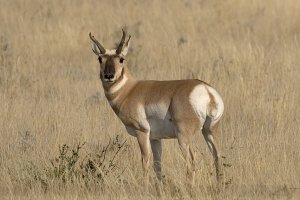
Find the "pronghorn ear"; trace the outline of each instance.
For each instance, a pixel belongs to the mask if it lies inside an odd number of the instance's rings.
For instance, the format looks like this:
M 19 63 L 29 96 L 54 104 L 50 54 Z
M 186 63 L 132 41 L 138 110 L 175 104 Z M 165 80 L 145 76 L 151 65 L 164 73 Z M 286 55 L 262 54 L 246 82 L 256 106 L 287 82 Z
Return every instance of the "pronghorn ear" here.
M 92 44 L 91 44 L 93 52 L 98 56 L 102 53 L 101 52 L 97 45 L 96 46 L 95 42 L 92 41 Z
M 129 37 L 123 48 L 121 52 L 121 56 L 127 56 L 125 55 L 129 52 L 128 51 L 130 45 L 131 35 L 129 35 Z

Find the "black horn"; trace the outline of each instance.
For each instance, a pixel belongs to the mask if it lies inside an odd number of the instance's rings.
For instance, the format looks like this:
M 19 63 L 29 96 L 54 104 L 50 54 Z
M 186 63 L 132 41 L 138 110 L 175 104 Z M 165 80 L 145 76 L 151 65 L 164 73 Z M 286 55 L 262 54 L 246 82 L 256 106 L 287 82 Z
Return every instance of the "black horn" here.
M 126 35 L 125 31 L 122 29 L 123 35 L 119 45 L 116 51 L 116 54 L 121 54 L 124 44 Z
M 104 54 L 106 50 L 105 49 L 94 37 L 94 36 L 91 35 L 91 31 L 89 34 L 90 39 L 96 44 L 99 49 L 102 55 L 103 54 Z

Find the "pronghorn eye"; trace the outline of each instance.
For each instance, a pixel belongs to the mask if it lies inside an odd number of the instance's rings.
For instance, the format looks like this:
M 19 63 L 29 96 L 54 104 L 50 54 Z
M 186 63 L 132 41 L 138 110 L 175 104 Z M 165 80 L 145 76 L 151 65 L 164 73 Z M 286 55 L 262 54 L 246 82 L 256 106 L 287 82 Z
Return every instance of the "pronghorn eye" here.
M 125 59 L 121 57 L 120 59 L 120 63 L 124 63 L 123 62 Z
M 98 59 L 100 63 L 102 63 L 102 59 L 99 55 Z

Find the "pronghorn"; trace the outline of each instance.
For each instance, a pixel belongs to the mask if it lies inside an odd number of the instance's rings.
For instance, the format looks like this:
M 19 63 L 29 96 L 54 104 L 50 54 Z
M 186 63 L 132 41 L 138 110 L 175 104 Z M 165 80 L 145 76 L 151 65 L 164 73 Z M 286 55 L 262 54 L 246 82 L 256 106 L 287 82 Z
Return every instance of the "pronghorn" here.
M 97 56 L 100 63 L 100 76 L 105 94 L 113 110 L 125 126 L 128 133 L 137 138 L 142 157 L 142 165 L 144 173 L 144 180 L 147 185 L 148 179 L 148 171 L 150 155 L 152 150 L 154 165 L 154 170 L 158 179 L 161 180 L 161 160 L 162 150 L 161 139 L 177 138 L 182 153 L 187 165 L 187 177 L 193 184 L 195 174 L 194 157 L 194 153 L 192 149 L 192 140 L 195 134 L 201 130 L 204 137 L 213 156 L 217 175 L 217 179 L 220 174 L 219 152 L 217 146 L 216 131 L 218 123 L 223 113 L 224 105 L 221 97 L 216 90 L 206 83 L 200 80 L 177 80 L 167 81 L 137 80 L 131 75 L 126 65 L 125 57 L 129 49 L 131 35 L 125 43 L 126 34 L 123 29 L 123 35 L 117 49 L 107 50 L 90 33 L 89 36 L 92 42 L 92 50 Z

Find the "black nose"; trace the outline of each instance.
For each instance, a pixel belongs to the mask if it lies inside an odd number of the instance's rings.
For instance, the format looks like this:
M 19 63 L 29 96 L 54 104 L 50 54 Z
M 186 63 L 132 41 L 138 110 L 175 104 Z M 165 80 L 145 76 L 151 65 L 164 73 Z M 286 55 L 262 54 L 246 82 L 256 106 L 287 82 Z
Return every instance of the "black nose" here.
M 114 78 L 114 75 L 112 74 L 105 74 L 104 77 L 106 79 L 110 79 Z

